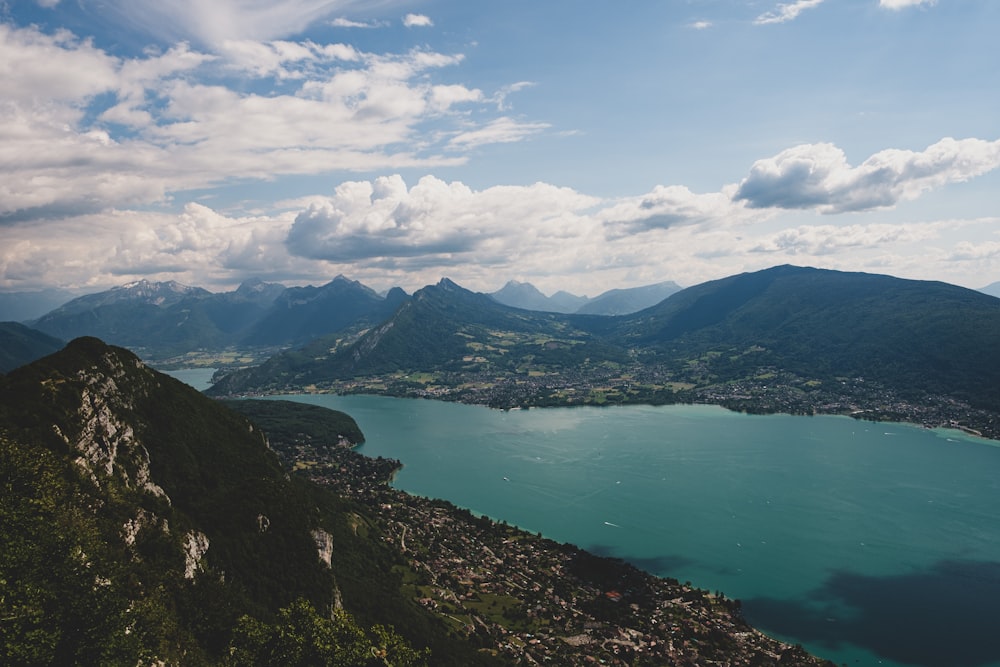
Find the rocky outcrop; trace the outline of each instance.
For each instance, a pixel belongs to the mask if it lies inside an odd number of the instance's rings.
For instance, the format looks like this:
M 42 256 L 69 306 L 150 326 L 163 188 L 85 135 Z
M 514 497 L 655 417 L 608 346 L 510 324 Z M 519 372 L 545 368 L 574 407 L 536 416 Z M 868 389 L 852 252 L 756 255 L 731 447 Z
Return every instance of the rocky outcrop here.
M 325 564 L 328 568 L 332 568 L 333 540 L 333 536 L 329 533 L 322 529 L 316 528 L 311 533 L 316 545 L 320 561 Z
M 201 563 L 202 559 L 208 551 L 210 544 L 209 538 L 205 534 L 198 531 L 191 531 L 185 535 L 184 542 L 185 568 L 184 577 L 187 579 L 194 579 L 195 575 L 201 568 Z

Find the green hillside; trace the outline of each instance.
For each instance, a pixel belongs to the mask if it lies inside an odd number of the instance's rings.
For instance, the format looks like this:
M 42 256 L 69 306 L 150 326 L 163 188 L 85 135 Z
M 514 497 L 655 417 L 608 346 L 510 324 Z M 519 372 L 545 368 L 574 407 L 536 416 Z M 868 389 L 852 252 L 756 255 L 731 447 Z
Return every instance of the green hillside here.
M 260 366 L 226 376 L 208 393 L 224 395 L 253 391 L 273 391 L 360 377 L 404 375 L 413 372 L 438 373 L 456 377 L 487 376 L 492 378 L 523 375 L 529 372 L 561 372 L 607 361 L 625 361 L 627 357 L 623 350 L 573 325 L 565 315 L 528 311 L 502 305 L 486 295 L 468 291 L 446 279 L 419 290 L 388 319 L 346 346 L 335 338 L 323 338 L 299 350 L 279 354 Z
M 326 390 L 429 397 L 487 404 L 496 407 L 622 403 L 712 402 L 751 411 L 840 412 L 937 425 L 952 422 L 989 434 L 1000 433 L 1000 299 L 945 283 L 905 280 L 888 276 L 785 266 L 739 275 L 684 289 L 645 311 L 619 317 L 541 313 L 510 308 L 445 280 L 420 290 L 391 317 L 355 340 L 323 337 L 307 347 L 277 355 L 263 365 L 230 374 L 210 390 L 213 394 Z
M 418 664 L 423 659 L 406 645 L 431 646 L 439 653 L 434 664 L 473 664 L 486 660 L 447 636 L 427 613 L 401 595 L 399 578 L 389 574 L 401 561 L 399 555 L 357 528 L 367 521 L 364 508 L 285 473 L 259 428 L 242 416 L 172 378 L 152 371 L 126 350 L 107 346 L 95 339 L 77 339 L 61 351 L 0 378 L 0 630 L 0 662 L 7 665 L 70 664 L 333 664 L 320 656 L 336 648 L 344 656 L 388 649 L 392 664 Z M 396 633 L 364 626 L 391 621 L 409 640 L 405 642 Z M 342 603 L 350 614 L 329 614 Z
M 711 350 L 737 354 L 755 346 L 780 368 L 823 380 L 838 376 L 859 376 L 879 381 L 914 399 L 926 394 L 943 394 L 994 410 L 1000 409 L 1000 300 L 978 292 L 939 282 L 912 281 L 886 276 L 785 266 L 749 274 L 743 274 L 689 288 L 650 309 L 619 321 L 615 334 L 623 344 L 639 348 L 652 358 L 685 359 L 700 356 Z

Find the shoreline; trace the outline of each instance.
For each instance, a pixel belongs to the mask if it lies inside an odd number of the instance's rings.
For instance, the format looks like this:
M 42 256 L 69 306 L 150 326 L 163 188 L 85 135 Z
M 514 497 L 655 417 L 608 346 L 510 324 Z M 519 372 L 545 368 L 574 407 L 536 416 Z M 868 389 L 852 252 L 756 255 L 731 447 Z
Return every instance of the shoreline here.
M 979 429 L 958 422 L 953 418 L 946 418 L 926 420 L 913 418 L 922 410 L 935 410 L 933 405 L 906 404 L 906 414 L 902 414 L 902 410 L 888 410 L 876 408 L 832 409 L 827 410 L 820 406 L 813 406 L 811 411 L 786 409 L 760 404 L 751 409 L 730 399 L 661 401 L 627 401 L 612 403 L 600 403 L 577 401 L 554 402 L 543 405 L 529 404 L 499 407 L 482 401 L 469 400 L 465 397 L 438 394 L 404 393 L 365 390 L 355 391 L 332 388 L 322 388 L 312 385 L 308 388 L 300 387 L 214 397 L 220 399 L 259 398 L 289 395 L 381 396 L 405 399 L 417 399 L 458 403 L 503 411 L 579 407 L 609 408 L 625 406 L 707 405 L 720 407 L 733 412 L 744 414 L 803 416 L 844 416 L 860 421 L 902 424 L 933 430 L 937 429 L 953 431 L 1000 447 L 1000 415 L 991 415 L 996 422 L 983 423 Z M 974 411 L 967 406 L 961 406 L 963 410 Z

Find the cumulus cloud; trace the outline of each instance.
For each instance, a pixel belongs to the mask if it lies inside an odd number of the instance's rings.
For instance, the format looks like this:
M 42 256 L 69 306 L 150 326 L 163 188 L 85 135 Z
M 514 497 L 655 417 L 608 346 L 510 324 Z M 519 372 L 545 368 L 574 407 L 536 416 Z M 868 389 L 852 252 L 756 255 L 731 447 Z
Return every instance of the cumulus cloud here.
M 71 102 L 113 90 L 117 82 L 118 61 L 87 42 L 78 39 L 70 33 L 62 30 L 50 35 L 31 27 L 19 29 L 0 22 L 0 62 L 5 64 L 0 74 L 6 103 L 13 101 L 23 104 L 49 105 L 53 102 Z
M 796 19 L 802 11 L 817 7 L 825 0 L 797 0 L 796 2 L 784 4 L 779 4 L 775 10 L 758 16 L 753 23 L 760 25 L 783 23 Z
M 951 183 L 962 182 L 1000 167 L 1000 141 L 945 138 L 921 152 L 891 149 L 874 154 L 857 167 L 850 166 L 843 151 L 832 144 L 805 144 L 786 150 L 774 157 L 755 162 L 748 176 L 740 184 L 733 198 L 753 208 L 812 209 L 825 213 L 839 213 L 891 207 L 901 201 L 914 199 L 926 191 Z
M 892 10 L 900 10 L 909 7 L 913 7 L 923 5 L 932 5 L 936 3 L 936 0 L 879 0 L 879 6 L 885 8 Z
M 300 258 L 293 259 L 285 250 L 283 242 L 295 214 L 229 217 L 197 203 L 188 203 L 178 214 L 132 210 L 115 210 L 63 218 L 46 223 L 44 238 L 31 226 L 15 226 L 4 229 L 4 243 L 0 245 L 0 286 L 10 288 L 57 283 L 66 286 L 97 286 L 103 288 L 143 277 L 160 280 L 171 279 L 193 285 L 230 284 L 251 276 L 281 280 L 311 271 L 313 275 L 324 275 L 322 269 Z
M 399 175 L 368 181 L 342 183 L 328 200 L 314 204 L 297 216 L 287 239 L 288 249 L 297 256 L 341 262 L 379 258 L 406 258 L 434 256 L 439 266 L 469 262 L 469 253 L 475 251 L 508 263 L 515 248 L 535 245 L 535 249 L 579 234 L 584 223 L 579 212 L 594 205 L 599 201 L 568 189 L 540 183 L 530 186 L 498 186 L 478 192 L 459 182 L 446 182 L 428 175 L 410 189 Z M 477 253 L 476 261 L 482 263 L 483 257 Z
M 703 21 L 696 21 L 689 24 L 688 27 L 697 30 L 704 30 L 712 27 L 713 23 L 710 21 L 701 20 Z
M 415 27 L 429 27 L 433 26 L 433 22 L 428 16 L 410 13 L 405 16 L 402 23 L 408 28 Z
M 656 186 L 650 193 L 637 197 L 627 198 L 600 211 L 596 216 L 616 234 L 626 234 L 693 224 L 716 223 L 724 220 L 734 222 L 748 219 L 748 213 L 744 207 L 734 202 L 727 192 L 697 194 L 683 186 Z

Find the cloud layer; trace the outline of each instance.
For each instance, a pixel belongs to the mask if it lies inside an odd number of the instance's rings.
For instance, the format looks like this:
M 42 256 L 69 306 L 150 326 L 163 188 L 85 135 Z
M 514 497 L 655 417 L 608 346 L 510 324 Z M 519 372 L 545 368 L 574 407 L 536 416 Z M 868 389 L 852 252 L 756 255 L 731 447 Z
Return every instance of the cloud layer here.
M 397 54 L 364 53 L 346 43 L 223 41 L 217 53 L 200 52 L 182 44 L 164 53 L 129 60 L 115 57 L 66 32 L 49 33 L 0 24 L 0 82 L 5 92 L 0 108 L 0 168 L 5 176 L 0 187 L 0 222 L 50 216 L 57 211 L 87 211 L 160 202 L 173 193 L 245 179 L 270 179 L 281 175 L 419 167 L 427 169 L 464 163 L 466 151 L 491 143 L 520 141 L 549 127 L 545 124 L 489 114 L 494 101 L 484 92 L 458 83 L 436 84 L 433 77 L 441 70 L 460 66 L 464 56 L 417 49 Z
M 958 140 L 946 138 L 920 152 L 905 150 L 884 150 L 870 157 L 857 167 L 850 167 L 843 151 L 831 144 L 813 144 L 797 146 L 782 152 L 775 157 L 757 161 L 751 168 L 749 176 L 741 182 L 734 198 L 753 208 L 812 209 L 825 213 L 853 212 L 894 206 L 901 201 L 915 199 L 926 191 L 952 183 L 965 181 L 1000 167 L 1000 142 L 975 139 Z
M 901 21 L 921 35 L 949 9 L 929 0 L 867 0 L 860 4 L 804 0 L 765 3 L 751 15 L 687 3 L 663 3 L 657 18 L 670 17 L 674 37 L 627 44 L 611 16 L 605 41 L 556 39 L 542 63 L 527 37 L 553 28 L 509 22 L 504 42 L 467 12 L 409 13 L 410 3 L 345 0 L 220 0 L 207 5 L 189 0 L 111 0 L 100 17 L 115 28 L 89 39 L 55 27 L 63 11 L 84 22 L 85 5 L 35 0 L 19 26 L 10 20 L 22 6 L 0 5 L 0 285 L 0 290 L 27 289 L 51 284 L 105 287 L 141 277 L 229 287 L 250 275 L 289 282 L 322 282 L 341 272 L 379 287 L 418 287 L 447 275 L 474 289 L 494 289 L 510 278 L 592 294 L 611 287 L 673 279 L 685 284 L 782 262 L 946 277 L 959 264 L 967 276 L 1000 270 L 1000 234 L 986 177 L 1000 166 L 1000 144 L 989 116 L 958 94 L 936 124 L 920 101 L 949 97 L 936 90 L 943 78 L 920 75 L 921 94 L 897 100 L 896 74 L 908 71 L 907 55 L 924 67 L 953 59 L 976 73 L 975 90 L 988 90 L 990 73 L 952 41 L 931 60 L 922 36 L 901 50 L 901 33 L 843 67 L 823 49 L 803 50 L 820 14 L 835 20 L 865 19 L 868 38 Z M 957 206 L 955 192 L 980 200 L 974 207 Z M 846 92 L 854 105 L 829 103 Z M 969 122 L 953 123 L 958 106 Z M 801 108 L 815 115 L 793 123 Z

